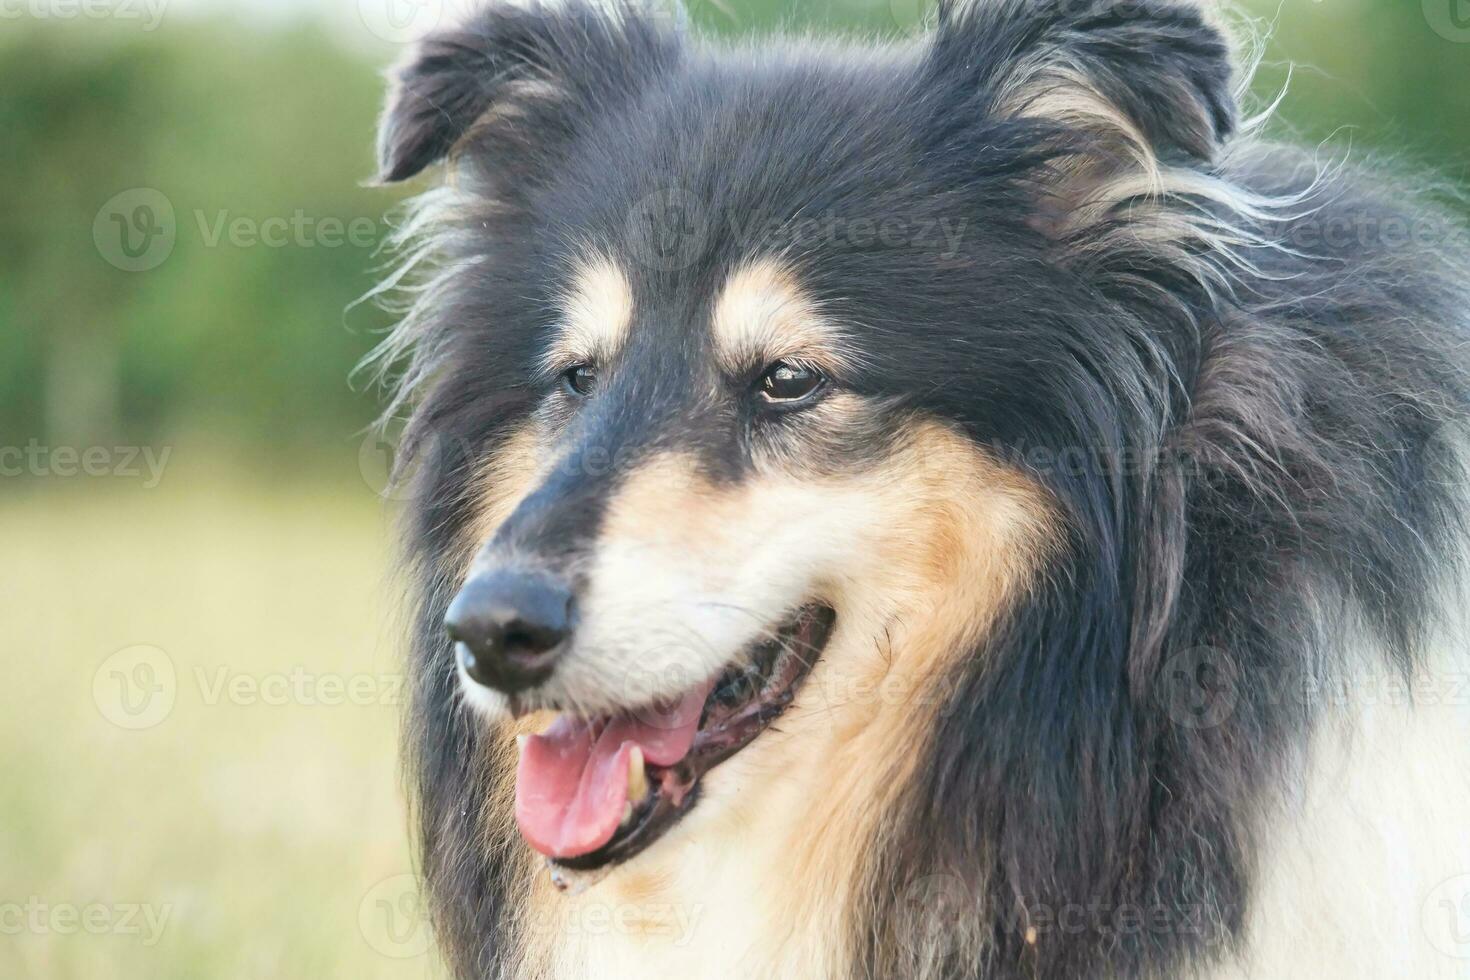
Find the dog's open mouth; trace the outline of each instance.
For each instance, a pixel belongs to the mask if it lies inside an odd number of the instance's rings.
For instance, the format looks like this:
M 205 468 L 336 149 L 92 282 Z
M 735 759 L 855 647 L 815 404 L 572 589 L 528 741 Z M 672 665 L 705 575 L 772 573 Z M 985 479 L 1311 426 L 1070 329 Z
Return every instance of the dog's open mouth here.
M 523 835 L 530 845 L 563 869 L 592 872 L 625 862 L 654 843 L 695 805 L 701 776 L 750 744 L 787 709 L 824 647 L 835 621 L 835 611 L 823 605 L 806 605 L 769 638 L 752 647 L 717 680 L 688 693 L 678 704 L 595 720 L 563 715 L 543 734 L 522 739 L 516 791 L 516 816 Z

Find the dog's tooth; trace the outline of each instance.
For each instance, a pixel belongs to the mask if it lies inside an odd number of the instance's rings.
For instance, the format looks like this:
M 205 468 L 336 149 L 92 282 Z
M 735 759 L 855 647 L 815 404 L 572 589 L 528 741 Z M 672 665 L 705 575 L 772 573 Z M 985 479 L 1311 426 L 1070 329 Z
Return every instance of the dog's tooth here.
M 526 734 L 520 734 L 515 737 L 518 757 L 523 755 L 528 744 L 530 736 Z
M 632 802 L 626 802 L 625 805 L 622 818 L 620 823 L 620 827 L 626 827 L 631 823 L 634 812 L 634 808 Z
M 630 760 L 627 781 L 627 797 L 629 801 L 641 801 L 646 795 L 648 791 L 648 785 L 645 768 L 645 762 L 641 747 L 634 745 L 630 754 Z

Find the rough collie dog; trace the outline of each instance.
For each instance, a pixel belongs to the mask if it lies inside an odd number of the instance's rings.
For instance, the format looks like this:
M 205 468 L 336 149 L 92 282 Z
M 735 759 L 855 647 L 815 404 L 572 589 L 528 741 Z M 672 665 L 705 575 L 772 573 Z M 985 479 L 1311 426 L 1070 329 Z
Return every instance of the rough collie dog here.
M 409 746 L 425 882 L 445 957 L 460 978 L 1437 978 L 1470 976 L 1470 689 L 1464 633 L 1462 425 L 1470 412 L 1469 267 L 1457 228 L 1421 191 L 1263 142 L 1240 114 L 1233 50 L 1212 15 L 1183 0 L 979 0 L 942 6 L 925 37 L 885 46 L 790 40 L 727 48 L 691 38 L 677 16 L 574 0 L 554 6 L 494 6 L 425 40 L 398 70 L 381 134 L 382 180 L 403 181 L 442 161 L 448 174 L 405 223 L 407 314 L 382 355 L 397 371 L 414 492 L 408 542 L 418 608 Z

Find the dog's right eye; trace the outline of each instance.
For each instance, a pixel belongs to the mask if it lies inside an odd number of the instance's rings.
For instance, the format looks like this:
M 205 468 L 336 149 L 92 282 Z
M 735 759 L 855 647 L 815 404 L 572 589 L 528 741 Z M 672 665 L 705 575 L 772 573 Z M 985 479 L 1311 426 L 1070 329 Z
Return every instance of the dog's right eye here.
M 572 368 L 564 373 L 563 378 L 566 386 L 571 393 L 579 397 L 587 397 L 594 393 L 597 387 L 598 377 L 596 369 L 592 365 L 583 364 Z
M 779 361 L 770 366 L 758 381 L 758 389 L 761 396 L 770 407 L 784 410 L 788 410 L 806 405 L 822 392 L 826 384 L 826 378 L 817 370 L 796 362 Z

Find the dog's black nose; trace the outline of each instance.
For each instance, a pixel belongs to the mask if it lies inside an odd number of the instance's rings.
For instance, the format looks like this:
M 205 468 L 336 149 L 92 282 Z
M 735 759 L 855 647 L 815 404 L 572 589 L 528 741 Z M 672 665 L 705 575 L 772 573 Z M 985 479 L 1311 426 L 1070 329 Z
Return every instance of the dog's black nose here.
M 472 577 L 449 607 L 445 624 L 467 674 L 477 683 L 512 695 L 537 686 L 547 680 L 573 626 L 573 597 L 568 587 L 548 574 L 532 571 L 500 570 Z

